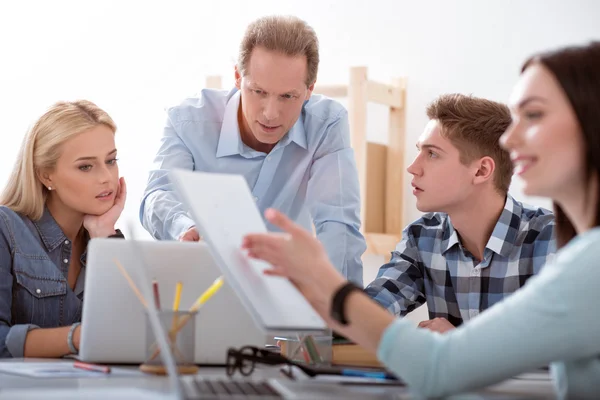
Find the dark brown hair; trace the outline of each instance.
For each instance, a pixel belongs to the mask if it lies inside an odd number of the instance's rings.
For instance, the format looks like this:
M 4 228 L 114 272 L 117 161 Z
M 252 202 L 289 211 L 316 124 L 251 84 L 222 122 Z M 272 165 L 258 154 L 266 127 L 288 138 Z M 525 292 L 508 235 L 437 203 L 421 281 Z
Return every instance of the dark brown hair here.
M 441 96 L 429 105 L 426 112 L 429 119 L 437 120 L 441 126 L 441 134 L 450 140 L 460 153 L 460 161 L 465 165 L 478 158 L 489 156 L 495 161 L 494 183 L 499 192 L 504 195 L 508 192 L 513 172 L 513 166 L 508 152 L 501 148 L 499 140 L 502 135 L 508 128 L 511 122 L 511 116 L 508 107 L 504 104 L 485 99 L 459 94 L 447 94 Z
M 593 175 L 600 176 L 600 42 L 596 41 L 587 45 L 562 48 L 558 50 L 535 55 L 524 64 L 522 71 L 535 64 L 541 64 L 554 75 L 565 94 L 577 118 L 586 145 L 585 161 L 587 182 Z M 558 247 L 562 247 L 577 234 L 573 224 L 568 218 L 561 207 L 555 201 L 554 208 L 556 220 L 556 234 Z M 593 226 L 600 226 L 600 184 L 597 200 Z

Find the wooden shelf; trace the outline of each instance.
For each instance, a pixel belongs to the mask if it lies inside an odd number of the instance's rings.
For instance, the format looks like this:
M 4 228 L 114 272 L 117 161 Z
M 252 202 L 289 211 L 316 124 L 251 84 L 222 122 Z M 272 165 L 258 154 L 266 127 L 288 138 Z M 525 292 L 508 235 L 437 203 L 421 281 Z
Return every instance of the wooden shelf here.
M 372 254 L 389 256 L 391 252 L 395 249 L 401 238 L 401 235 L 388 234 L 378 233 L 364 233 L 367 246 L 366 254 Z
M 366 67 L 352 67 L 350 71 L 349 85 L 316 85 L 314 92 L 330 97 L 347 97 L 351 140 L 355 154 L 361 193 L 361 227 L 367 242 L 367 254 L 377 254 L 388 255 L 400 240 L 404 225 L 403 218 L 404 180 L 405 110 L 406 80 L 402 78 L 393 79 L 390 85 L 369 80 Z M 367 103 L 375 103 L 389 107 L 388 140 L 386 145 L 372 143 L 367 140 Z

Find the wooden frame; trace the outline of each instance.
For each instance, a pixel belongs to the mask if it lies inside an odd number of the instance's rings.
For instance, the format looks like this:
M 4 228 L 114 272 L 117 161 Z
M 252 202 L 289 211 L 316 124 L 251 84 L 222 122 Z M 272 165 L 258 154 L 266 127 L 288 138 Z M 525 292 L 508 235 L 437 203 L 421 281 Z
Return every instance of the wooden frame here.
M 316 85 L 314 92 L 331 97 L 347 97 L 351 140 L 355 154 L 361 191 L 361 227 L 367 243 L 367 254 L 379 254 L 388 255 L 400 240 L 403 226 L 405 115 L 405 102 L 406 82 L 404 78 L 393 79 L 391 84 L 385 84 L 369 80 L 366 67 L 351 67 L 349 85 Z M 384 145 L 368 142 L 367 137 L 367 107 L 369 102 L 389 106 L 388 143 Z
M 314 93 L 336 98 L 348 97 L 348 107 L 351 142 L 355 154 L 360 186 L 361 210 L 361 230 L 367 242 L 367 254 L 375 254 L 388 255 L 400 240 L 403 226 L 405 115 L 405 102 L 406 82 L 404 78 L 393 79 L 391 84 L 385 84 L 368 80 L 366 67 L 351 67 L 349 85 L 316 85 Z M 367 108 L 369 101 L 389 107 L 388 144 L 384 145 L 368 142 L 367 137 Z M 222 82 L 220 76 L 207 76 L 205 86 L 209 88 L 221 88 Z

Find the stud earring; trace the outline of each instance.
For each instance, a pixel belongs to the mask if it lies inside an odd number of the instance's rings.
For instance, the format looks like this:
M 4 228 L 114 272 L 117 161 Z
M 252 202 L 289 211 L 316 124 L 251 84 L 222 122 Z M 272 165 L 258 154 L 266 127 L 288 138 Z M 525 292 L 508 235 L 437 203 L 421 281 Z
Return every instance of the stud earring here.
M 49 186 L 48 185 L 48 190 L 50 191 L 53 189 Z

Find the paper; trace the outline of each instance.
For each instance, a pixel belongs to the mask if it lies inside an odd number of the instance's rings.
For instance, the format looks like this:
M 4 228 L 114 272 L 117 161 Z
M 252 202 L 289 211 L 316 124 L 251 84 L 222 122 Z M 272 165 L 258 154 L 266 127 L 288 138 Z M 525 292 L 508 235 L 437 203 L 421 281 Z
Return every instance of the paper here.
M 129 376 L 136 375 L 140 375 L 141 372 L 134 370 L 130 370 L 123 368 L 112 368 L 109 374 L 75 368 L 71 362 L 26 362 L 0 362 L 0 373 L 40 378 L 106 378 L 108 374 L 110 376 L 121 375 Z
M 180 198 L 191 212 L 199 232 L 209 247 L 214 258 L 228 283 L 260 327 L 265 331 L 276 332 L 321 332 L 326 330 L 326 324 L 293 284 L 287 279 L 264 275 L 264 270 L 272 267 L 268 263 L 250 258 L 241 249 L 243 238 L 250 233 L 266 233 L 267 229 L 247 183 L 242 175 L 220 174 L 173 170 L 169 176 L 176 188 Z

